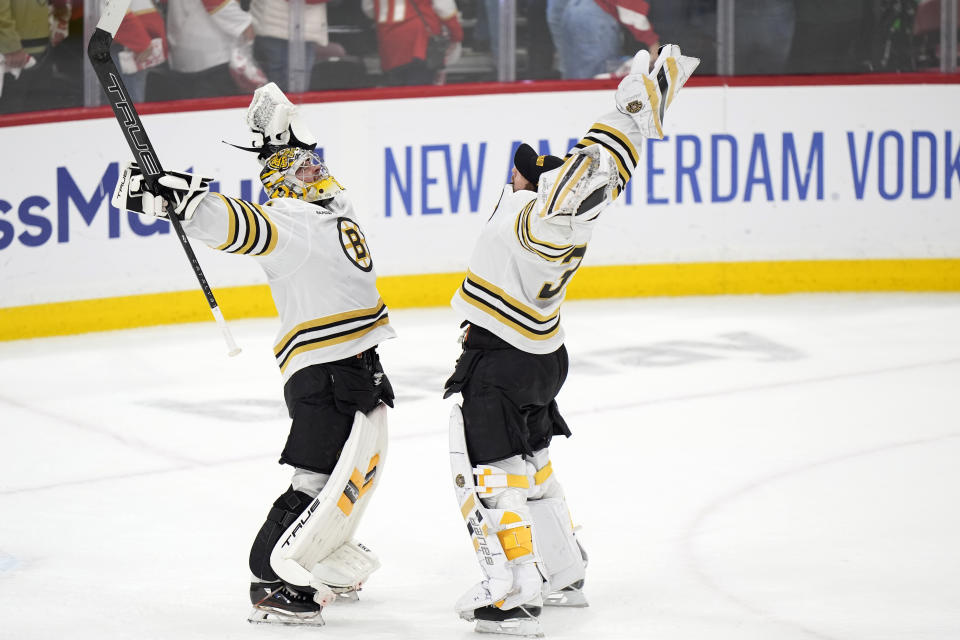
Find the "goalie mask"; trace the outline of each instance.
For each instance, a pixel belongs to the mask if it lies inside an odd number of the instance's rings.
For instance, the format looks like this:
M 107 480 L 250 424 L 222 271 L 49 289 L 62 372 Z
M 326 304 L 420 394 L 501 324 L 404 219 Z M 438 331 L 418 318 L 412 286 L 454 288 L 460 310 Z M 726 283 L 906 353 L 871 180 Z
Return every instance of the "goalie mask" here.
M 303 200 L 307 202 L 316 202 L 332 198 L 344 188 L 339 183 L 330 173 L 327 167 L 315 150 L 296 147 L 286 147 L 270 155 L 263 161 L 264 165 L 260 175 L 265 191 L 270 198 L 291 198 Z

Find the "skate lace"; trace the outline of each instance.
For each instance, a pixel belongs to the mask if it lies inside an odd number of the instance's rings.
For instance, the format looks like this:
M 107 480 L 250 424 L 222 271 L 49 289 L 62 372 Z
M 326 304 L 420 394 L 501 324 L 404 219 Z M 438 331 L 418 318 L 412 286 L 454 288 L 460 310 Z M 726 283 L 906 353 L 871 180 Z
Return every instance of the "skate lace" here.
M 312 594 L 301 592 L 291 588 L 285 585 L 284 585 L 279 589 L 291 599 L 301 602 L 312 600 Z

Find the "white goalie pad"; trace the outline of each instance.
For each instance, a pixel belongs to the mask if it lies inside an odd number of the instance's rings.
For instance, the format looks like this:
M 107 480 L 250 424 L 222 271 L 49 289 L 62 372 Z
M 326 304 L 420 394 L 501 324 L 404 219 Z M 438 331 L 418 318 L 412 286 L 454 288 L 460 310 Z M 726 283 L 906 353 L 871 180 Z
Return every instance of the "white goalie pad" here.
M 351 540 L 342 544 L 330 554 L 313 567 L 311 572 L 315 579 L 321 583 L 330 587 L 333 592 L 340 593 L 347 591 L 353 591 L 374 571 L 380 567 L 379 559 L 371 550 L 357 540 Z
M 598 145 L 592 145 L 573 152 L 560 167 L 542 175 L 538 184 L 537 205 L 541 217 L 556 223 L 571 224 L 592 221 L 601 208 L 612 201 L 619 175 L 617 166 L 612 156 Z
M 496 532 L 506 510 L 488 509 L 479 498 L 474 480 L 474 470 L 468 456 L 463 427 L 462 413 L 459 405 L 454 405 L 451 412 L 449 428 L 451 470 L 457 502 L 463 517 L 467 524 L 484 579 L 460 598 L 455 605 L 457 611 L 470 620 L 474 609 L 496 604 L 503 609 L 509 609 L 529 601 L 539 588 L 539 578 L 536 584 L 515 584 L 513 568 L 504 551 Z M 511 522 L 512 528 L 530 523 L 522 521 Z
M 564 500 L 556 497 L 529 501 L 528 505 L 536 533 L 535 541 L 538 563 L 546 581 L 543 586 L 544 595 L 564 588 L 584 578 L 585 574 L 585 563 L 571 523 L 568 509 Z
M 258 147 L 265 144 L 274 145 L 292 145 L 291 136 L 304 145 L 315 145 L 318 141 L 300 117 L 296 108 L 274 82 L 257 88 L 246 114 L 246 122 L 254 136 L 253 144 Z
M 351 539 L 375 488 L 380 482 L 387 451 L 387 434 L 386 405 L 381 405 L 366 415 L 357 411 L 352 429 L 336 466 L 322 491 L 280 537 L 270 556 L 270 565 L 281 579 L 292 585 L 314 587 L 319 597 L 333 589 L 356 589 L 380 563 L 369 549 Z

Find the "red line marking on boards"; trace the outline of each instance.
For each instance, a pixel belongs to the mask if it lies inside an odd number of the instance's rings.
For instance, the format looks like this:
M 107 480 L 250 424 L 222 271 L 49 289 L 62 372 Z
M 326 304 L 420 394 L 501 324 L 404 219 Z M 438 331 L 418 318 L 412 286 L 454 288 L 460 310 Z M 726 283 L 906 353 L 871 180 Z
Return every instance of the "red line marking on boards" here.
M 484 95 L 503 95 L 550 92 L 609 90 L 617 86 L 619 79 L 523 81 L 509 83 L 472 83 L 438 86 L 420 86 L 307 92 L 288 96 L 296 104 L 469 96 Z M 686 87 L 762 87 L 960 84 L 960 73 L 919 72 L 915 73 L 897 73 L 822 75 L 732 76 L 693 76 Z M 114 117 L 109 106 L 81 107 L 0 115 L 0 128 Z M 147 115 L 236 108 L 245 108 L 250 102 L 250 95 L 180 100 L 137 104 L 137 109 L 140 116 Z

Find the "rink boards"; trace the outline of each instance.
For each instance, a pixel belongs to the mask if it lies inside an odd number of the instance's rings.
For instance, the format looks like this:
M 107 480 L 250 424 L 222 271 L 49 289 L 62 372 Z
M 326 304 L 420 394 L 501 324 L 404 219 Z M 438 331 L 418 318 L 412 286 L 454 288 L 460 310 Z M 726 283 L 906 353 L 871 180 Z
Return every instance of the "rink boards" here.
M 960 103 L 960 83 L 797 86 L 689 86 L 668 113 L 666 140 L 647 142 L 626 193 L 604 214 L 570 292 L 570 298 L 810 291 L 955 291 L 960 289 L 960 135 L 955 113 Z M 581 137 L 597 116 L 614 106 L 611 89 L 402 97 L 361 91 L 350 101 L 308 102 L 301 107 L 335 176 L 349 190 L 372 250 L 384 299 L 391 307 L 445 305 L 459 282 L 479 229 L 491 212 L 508 177 L 513 150 L 522 140 L 560 156 Z M 109 207 L 110 195 L 129 153 L 112 117 L 0 127 L 0 143 L 5 150 L 0 188 L 0 340 L 206 319 L 210 316 L 184 254 L 165 221 L 150 221 Z M 247 143 L 243 108 L 235 99 L 228 108 L 146 115 L 142 119 L 165 167 L 215 176 L 223 194 L 260 199 L 254 157 L 219 142 Z M 275 314 L 262 272 L 252 259 L 196 248 L 201 264 L 228 318 Z

